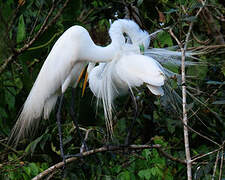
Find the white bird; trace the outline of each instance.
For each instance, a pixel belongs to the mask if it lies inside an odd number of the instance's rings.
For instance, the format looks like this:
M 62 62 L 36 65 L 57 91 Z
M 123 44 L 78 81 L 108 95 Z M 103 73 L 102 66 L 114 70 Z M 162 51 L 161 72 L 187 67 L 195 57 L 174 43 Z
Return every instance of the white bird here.
M 88 62 L 106 62 L 112 60 L 125 43 L 125 39 L 122 33 L 126 33 L 132 37 L 142 31 L 133 21 L 123 19 L 119 19 L 112 24 L 110 28 L 109 33 L 112 43 L 105 47 L 95 45 L 86 29 L 80 26 L 74 26 L 65 31 L 56 42 L 45 61 L 31 90 L 23 106 L 23 108 L 15 125 L 12 131 L 10 140 L 17 144 L 19 140 L 29 133 L 37 129 L 37 127 L 41 118 L 47 119 L 55 105 L 58 97 L 62 94 L 64 94 L 69 85 L 75 87 L 77 86 L 79 74 Z M 139 41 L 136 37 L 135 41 Z
M 100 99 L 102 100 L 106 123 L 109 132 L 112 132 L 112 113 L 114 109 L 113 100 L 120 95 L 126 94 L 130 89 L 132 93 L 132 88 L 142 86 L 140 85 L 146 84 L 147 88 L 155 95 L 164 96 L 164 91 L 162 87 L 164 84 L 165 80 L 172 76 L 176 76 L 179 77 L 179 75 L 170 71 L 162 66 L 159 62 L 166 64 L 180 65 L 181 59 L 181 52 L 172 51 L 167 49 L 161 48 L 148 48 L 150 42 L 150 38 L 161 31 L 160 30 L 149 35 L 147 32 L 139 31 L 139 34 L 132 34 L 132 36 L 129 36 L 131 43 L 126 43 L 113 59 L 113 60 L 107 63 L 101 63 L 95 67 L 95 63 L 89 63 L 87 71 L 89 78 L 89 86 L 94 95 L 98 98 L 97 104 Z M 195 53 L 191 52 L 187 52 L 186 55 L 187 57 L 194 58 Z M 141 55 L 140 48 L 143 44 L 144 48 L 144 52 L 141 52 L 145 55 Z M 185 63 L 188 65 L 194 65 L 195 63 L 189 61 Z M 167 88 L 165 93 L 168 93 Z M 166 95 L 171 96 L 170 93 Z

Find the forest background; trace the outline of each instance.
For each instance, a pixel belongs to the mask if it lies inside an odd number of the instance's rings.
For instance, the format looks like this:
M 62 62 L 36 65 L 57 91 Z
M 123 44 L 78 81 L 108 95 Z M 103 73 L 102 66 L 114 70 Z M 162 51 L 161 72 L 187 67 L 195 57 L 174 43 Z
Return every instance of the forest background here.
M 224 154 L 225 136 L 225 93 L 224 89 L 225 81 L 225 2 L 221 0 L 188 0 L 140 0 L 136 1 L 130 0 L 119 1 L 115 0 L 41 0 L 37 1 L 33 0 L 0 0 L 0 178 L 14 180 L 35 178 L 62 179 L 62 173 L 66 175 L 66 179 L 166 179 L 187 179 L 187 172 L 184 138 L 184 129 L 189 132 L 189 142 L 192 170 L 192 179 L 225 179 Z M 187 106 L 186 106 L 188 125 L 184 126 L 182 108 L 182 104 L 178 98 L 171 99 L 166 96 L 160 98 L 152 95 L 144 86 L 134 91 L 137 99 L 138 115 L 131 130 L 132 120 L 134 116 L 134 106 L 129 95 L 118 98 L 115 103 L 116 107 L 114 122 L 114 136 L 111 140 L 106 132 L 103 109 L 100 105 L 96 114 L 96 100 L 89 89 L 81 97 L 82 89 L 82 81 L 76 89 L 75 111 L 82 133 L 86 138 L 89 150 L 95 149 L 94 153 L 89 151 L 81 157 L 73 158 L 63 173 L 59 147 L 59 141 L 55 113 L 53 113 L 48 121 L 43 121 L 34 137 L 28 137 L 19 143 L 17 148 L 9 146 L 7 142 L 11 130 L 42 65 L 55 42 L 65 30 L 76 24 L 84 26 L 89 32 L 95 43 L 104 46 L 110 43 L 108 32 L 110 25 L 109 20 L 114 20 L 125 17 L 134 20 L 144 29 L 151 33 L 163 28 L 167 28 L 151 41 L 150 47 L 161 48 L 173 47 L 178 51 L 182 50 L 182 46 L 186 44 L 185 39 L 189 36 L 187 51 L 199 52 L 195 61 L 197 65 L 186 67 L 186 84 Z M 81 143 L 69 113 L 70 109 L 71 89 L 68 88 L 62 112 L 63 116 L 63 138 L 66 154 L 74 154 L 79 153 Z M 171 82 L 172 91 L 174 91 L 182 98 L 181 87 L 174 78 Z M 181 66 L 168 65 L 167 68 L 177 73 L 181 73 Z M 122 146 L 128 138 L 131 145 Z M 58 166 L 50 172 L 48 168 L 55 165 Z

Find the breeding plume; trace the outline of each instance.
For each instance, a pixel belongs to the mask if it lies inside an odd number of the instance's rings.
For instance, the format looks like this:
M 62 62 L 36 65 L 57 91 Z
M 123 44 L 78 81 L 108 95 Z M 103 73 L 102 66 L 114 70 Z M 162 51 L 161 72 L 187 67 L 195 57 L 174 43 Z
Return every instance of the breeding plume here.
M 125 44 L 125 39 L 123 33 L 126 33 L 128 36 L 133 37 L 141 31 L 139 27 L 132 21 L 123 19 L 119 19 L 113 23 L 110 28 L 109 33 L 112 43 L 105 47 L 95 45 L 86 29 L 80 26 L 74 26 L 65 31 L 56 42 L 46 59 L 30 92 L 23 106 L 23 108 L 15 125 L 12 131 L 10 140 L 16 143 L 22 138 L 30 132 L 35 130 L 37 127 L 41 118 L 47 119 L 55 105 L 58 97 L 64 94 L 69 85 L 75 87 L 77 86 L 79 74 L 88 62 L 108 62 L 112 60 Z M 138 37 L 133 40 L 139 41 Z

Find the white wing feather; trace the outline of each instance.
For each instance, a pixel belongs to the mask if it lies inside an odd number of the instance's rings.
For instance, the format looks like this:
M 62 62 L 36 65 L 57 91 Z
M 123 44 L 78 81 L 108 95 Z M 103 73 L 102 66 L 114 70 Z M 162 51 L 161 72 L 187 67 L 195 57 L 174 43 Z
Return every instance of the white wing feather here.
M 137 86 L 139 86 L 145 83 L 155 86 L 162 86 L 164 83 L 165 77 L 164 73 L 160 64 L 159 64 L 153 59 L 149 57 L 144 56 L 142 55 L 134 54 L 132 55 L 126 55 L 121 58 L 117 63 L 115 68 L 118 75 L 124 82 L 128 84 L 132 87 Z
M 25 136 L 28 132 L 33 132 L 39 124 L 39 121 L 43 114 L 44 119 L 47 119 L 49 116 L 56 103 L 58 96 L 65 91 L 65 90 L 71 82 L 73 80 L 73 84 L 75 79 L 74 78 L 78 77 L 80 72 L 78 71 L 74 74 L 73 68 L 80 69 L 85 65 L 78 63 L 76 65 L 77 55 L 76 43 L 72 40 L 71 33 L 77 30 L 78 26 L 73 26 L 64 33 L 56 42 L 44 63 L 32 88 L 24 104 L 23 108 L 17 121 L 12 131 L 10 139 L 14 138 L 13 143 L 17 144 L 19 140 Z M 70 78 L 69 82 L 65 80 Z M 64 83 L 68 83 L 65 87 Z

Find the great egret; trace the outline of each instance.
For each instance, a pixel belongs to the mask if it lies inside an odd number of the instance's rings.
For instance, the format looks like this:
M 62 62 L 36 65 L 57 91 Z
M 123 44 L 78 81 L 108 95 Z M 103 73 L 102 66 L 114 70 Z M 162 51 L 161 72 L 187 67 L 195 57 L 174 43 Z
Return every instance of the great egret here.
M 36 130 L 41 118 L 47 119 L 55 105 L 58 97 L 64 94 L 69 85 L 76 87 L 79 75 L 84 67 L 89 62 L 107 62 L 112 60 L 120 49 L 125 45 L 125 39 L 123 33 L 128 34 L 134 42 L 140 40 L 140 36 L 136 36 L 139 32 L 143 32 L 136 23 L 130 20 L 120 19 L 114 22 L 111 26 L 109 32 L 111 39 L 111 44 L 105 47 L 95 45 L 86 29 L 80 26 L 74 26 L 65 31 L 56 42 L 45 61 L 31 90 L 23 106 L 23 108 L 13 129 L 11 135 L 10 140 L 17 144 L 19 140 L 29 133 Z M 142 35 L 147 35 L 147 33 L 142 33 Z M 59 107 L 61 107 L 62 97 Z
M 140 86 L 145 83 L 148 88 L 154 95 L 164 96 L 164 91 L 162 87 L 165 80 L 173 76 L 180 78 L 178 74 L 174 73 L 163 67 L 159 63 L 166 64 L 180 65 L 181 59 L 181 52 L 172 51 L 164 48 L 148 48 L 150 42 L 150 38 L 160 32 L 160 30 L 148 35 L 145 31 L 144 35 L 142 31 L 135 35 L 135 38 L 140 40 L 137 41 L 130 37 L 131 42 L 125 44 L 112 61 L 105 63 L 101 63 L 95 67 L 95 63 L 89 63 L 87 71 L 89 78 L 89 86 L 94 95 L 98 98 L 102 100 L 106 122 L 107 127 L 109 132 L 112 132 L 112 122 L 113 100 L 118 96 L 127 93 L 130 89 L 133 96 L 132 88 Z M 198 54 L 191 52 L 187 52 L 185 56 L 196 59 L 193 55 Z M 140 46 L 144 45 L 144 51 L 141 56 Z M 186 65 L 192 65 L 196 64 L 187 60 Z M 168 91 L 165 86 L 167 96 L 171 96 Z

